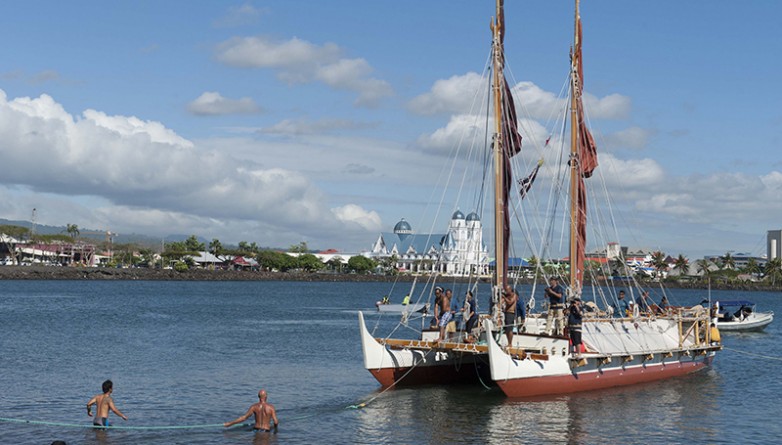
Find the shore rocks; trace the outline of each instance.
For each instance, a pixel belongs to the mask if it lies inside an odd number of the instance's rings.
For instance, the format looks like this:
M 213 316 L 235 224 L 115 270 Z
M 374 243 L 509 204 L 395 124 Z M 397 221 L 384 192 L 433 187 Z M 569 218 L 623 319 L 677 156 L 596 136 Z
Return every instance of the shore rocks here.
M 0 280 L 128 280 L 199 281 L 298 281 L 321 282 L 381 282 L 395 281 L 409 282 L 415 278 L 408 275 L 395 276 L 351 274 L 291 272 L 270 272 L 195 269 L 179 272 L 172 269 L 68 267 L 46 266 L 0 266 Z M 777 283 L 773 286 L 764 282 L 713 282 L 712 289 L 744 291 L 782 291 L 782 283 Z M 664 285 L 671 288 L 706 289 L 707 286 L 699 282 L 672 282 Z M 437 281 L 450 282 L 468 282 L 469 278 L 440 277 Z M 531 284 L 531 280 L 521 280 L 519 284 Z M 658 283 L 647 283 L 645 287 L 653 286 L 658 287 Z M 627 287 L 631 283 L 622 283 Z

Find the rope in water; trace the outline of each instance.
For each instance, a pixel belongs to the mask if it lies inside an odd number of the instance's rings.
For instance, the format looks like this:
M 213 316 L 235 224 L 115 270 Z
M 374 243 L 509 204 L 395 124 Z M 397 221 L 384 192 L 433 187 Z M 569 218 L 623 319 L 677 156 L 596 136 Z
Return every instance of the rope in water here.
M 224 427 L 223 423 L 215 424 L 185 425 L 153 426 L 110 426 L 106 427 L 94 425 L 89 425 L 70 423 L 41 421 L 0 417 L 0 422 L 19 423 L 35 425 L 53 426 L 77 428 L 102 429 L 131 430 L 170 430 L 220 428 Z M 232 426 L 231 428 L 251 426 L 252 424 L 246 423 Z
M 131 426 L 113 425 L 106 427 L 96 425 L 61 422 L 54 422 L 12 418 L 0 417 L 0 422 L 60 427 L 105 430 L 113 429 L 116 430 L 174 430 L 224 428 L 224 423 L 210 424 L 184 425 L 144 426 Z M 323 411 L 318 413 L 308 414 L 284 419 L 286 423 L 294 422 L 305 419 L 323 415 Z M 366 402 L 356 405 L 352 405 L 339 409 L 357 409 L 362 408 L 382 394 L 382 392 L 375 397 Z M 224 429 L 230 429 L 253 426 L 253 423 L 240 423 Z M 392 388 L 390 387 L 385 390 Z
M 480 373 L 478 369 L 478 366 L 477 361 L 472 362 L 474 363 L 475 371 L 479 381 L 484 388 L 488 390 L 491 390 L 491 387 L 487 386 L 483 381 L 480 375 Z
M 21 423 L 25 424 L 79 428 L 129 430 L 171 430 L 194 429 L 221 428 L 225 425 L 221 423 L 217 424 L 185 425 L 155 426 L 111 426 L 105 427 L 94 425 L 75 424 L 71 423 L 41 421 L 0 417 L 0 422 Z M 402 376 L 375 396 L 364 402 L 357 404 L 345 406 L 345 409 L 360 409 L 365 407 L 391 389 L 413 371 L 420 362 L 414 364 Z M 312 414 L 296 417 L 285 421 L 289 422 L 313 417 L 319 414 Z M 234 425 L 231 428 L 251 426 L 252 424 L 247 423 Z M 430 354 L 433 350 L 428 350 L 424 356 L 425 357 Z M 484 387 L 488 388 L 484 383 Z
M 350 405 L 345 408 L 348 409 L 360 409 L 365 407 L 374 401 L 381 396 L 387 391 L 391 389 L 398 383 L 404 379 L 417 365 L 423 361 L 423 359 L 417 363 L 415 363 L 411 366 L 409 370 L 404 373 L 400 378 L 396 380 L 390 385 L 382 391 L 373 397 L 366 401 L 355 405 Z M 432 351 L 431 349 L 424 354 L 424 358 L 432 352 Z
M 778 357 L 759 354 L 736 349 L 723 346 L 723 349 L 728 350 L 739 353 L 762 358 L 773 360 L 777 360 L 782 361 L 782 357 Z

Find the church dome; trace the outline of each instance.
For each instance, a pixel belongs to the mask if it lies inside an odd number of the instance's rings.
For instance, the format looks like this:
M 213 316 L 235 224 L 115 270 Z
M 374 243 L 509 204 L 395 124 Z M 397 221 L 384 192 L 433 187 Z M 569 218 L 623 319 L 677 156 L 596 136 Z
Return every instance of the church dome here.
M 467 216 L 466 220 L 469 221 L 480 221 L 480 219 L 477 213 L 476 212 L 472 212 Z
M 396 234 L 410 234 L 412 233 L 412 229 L 409 223 L 403 218 L 394 226 L 394 228 L 393 232 Z
M 463 213 L 459 210 L 457 208 L 457 211 L 453 213 L 452 218 L 452 220 L 461 220 L 465 219 L 465 217 Z

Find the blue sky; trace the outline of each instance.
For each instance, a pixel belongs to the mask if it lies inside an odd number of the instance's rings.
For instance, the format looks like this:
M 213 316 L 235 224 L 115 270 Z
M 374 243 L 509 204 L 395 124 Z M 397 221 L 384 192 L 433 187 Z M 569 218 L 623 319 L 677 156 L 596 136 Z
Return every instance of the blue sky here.
M 192 233 L 230 243 L 244 240 L 283 247 L 304 240 L 314 247 L 356 251 L 368 248 L 379 231 L 388 231 L 403 216 L 424 232 L 423 214 L 435 174 L 447 159 L 431 137 L 454 123 L 471 73 L 481 73 L 488 58 L 493 1 L 362 2 L 352 1 L 156 2 L 41 1 L 1 3 L 0 67 L 0 166 L 0 218 L 27 219 L 36 206 L 40 223 L 151 234 Z M 655 2 L 599 0 L 583 2 L 585 85 L 598 107 L 592 121 L 605 171 L 628 226 L 621 243 L 695 256 L 732 250 L 765 253 L 765 231 L 782 227 L 782 163 L 778 154 L 782 121 L 778 83 L 782 40 L 776 35 L 782 4 L 767 1 Z M 506 54 L 514 79 L 528 86 L 527 100 L 558 93 L 566 77 L 573 23 L 572 2 L 508 1 L 506 7 Z

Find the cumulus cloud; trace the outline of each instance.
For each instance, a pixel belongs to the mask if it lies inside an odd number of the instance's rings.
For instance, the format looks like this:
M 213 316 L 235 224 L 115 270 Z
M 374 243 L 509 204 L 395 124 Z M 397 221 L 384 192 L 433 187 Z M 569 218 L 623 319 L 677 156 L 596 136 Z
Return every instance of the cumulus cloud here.
M 266 134 L 293 135 L 316 134 L 327 133 L 336 130 L 347 130 L 371 128 L 376 127 L 377 123 L 365 123 L 342 119 L 323 119 L 314 121 L 305 119 L 297 120 L 288 120 L 286 119 L 271 126 L 263 128 L 257 131 Z
M 240 221 L 300 234 L 314 232 L 325 236 L 345 230 L 346 222 L 351 230 L 360 230 L 378 223 L 377 214 L 350 203 L 335 209 L 326 208 L 327 196 L 300 172 L 278 168 L 261 168 L 253 162 L 240 161 L 220 150 L 205 150 L 159 123 L 126 116 L 110 116 L 96 110 L 87 110 L 80 116 L 73 116 L 49 96 L 9 100 L 0 89 L 0 140 L 4 140 L 2 185 L 26 187 L 37 193 L 47 193 L 62 196 L 95 196 L 107 203 L 107 215 L 116 211 L 124 220 L 109 217 L 116 223 L 127 225 L 131 219 L 141 220 L 152 215 L 161 220 L 185 216 L 203 221 Z
M 350 224 L 357 224 L 364 228 L 367 232 L 378 232 L 381 228 L 381 217 L 374 211 L 368 211 L 356 205 L 351 204 L 331 209 L 334 215 L 341 221 Z
M 34 84 L 38 84 L 61 79 L 60 78 L 59 73 L 54 70 L 47 70 L 39 72 L 31 77 L 30 82 Z
M 474 147 L 482 149 L 485 145 L 484 137 L 492 136 L 485 131 L 486 117 L 468 114 L 452 115 L 447 124 L 431 133 L 419 136 L 417 140 L 417 145 L 425 149 L 436 152 L 447 153 L 459 147 Z M 518 119 L 518 127 L 523 139 L 522 147 L 532 146 L 532 141 L 545 141 L 547 132 L 539 122 L 529 119 Z M 493 119 L 489 119 L 489 126 L 493 126 Z
M 638 210 L 676 218 L 681 222 L 700 224 L 707 228 L 763 234 L 767 230 L 778 225 L 775 216 L 782 212 L 782 204 L 778 198 L 782 184 L 782 173 L 775 170 L 765 175 L 755 176 L 742 173 L 717 173 L 709 175 L 695 175 L 672 178 L 663 183 L 651 187 L 646 196 L 636 201 L 635 205 Z M 751 219 L 737 219 L 737 215 L 754 215 Z
M 470 72 L 463 75 L 459 75 L 446 79 L 437 80 L 429 92 L 416 97 L 408 103 L 408 107 L 413 113 L 424 115 L 431 115 L 441 113 L 454 113 L 461 114 L 470 112 L 474 103 L 476 92 L 485 90 L 482 86 L 488 81 L 475 72 Z
M 620 159 L 611 153 L 603 152 L 598 153 L 599 173 L 605 180 L 606 184 L 616 189 L 631 188 L 648 189 L 664 182 L 665 177 L 665 173 L 662 167 L 654 160 L 649 158 L 637 159 Z
M 0 78 L 7 80 L 21 80 L 33 85 L 37 85 L 50 82 L 61 80 L 61 76 L 57 71 L 49 69 L 50 70 L 45 70 L 32 74 L 28 74 L 20 70 L 11 71 L 0 74 Z
M 439 151 L 449 150 L 461 145 L 466 141 L 470 141 L 485 134 L 482 123 L 477 116 L 468 114 L 452 115 L 447 124 L 430 134 L 420 136 L 417 141 L 418 145 L 424 148 Z
M 188 105 L 188 110 L 192 113 L 198 115 L 216 115 L 239 114 L 251 114 L 260 112 L 260 108 L 251 98 L 229 99 L 222 96 L 217 92 L 205 92 Z
M 354 163 L 350 163 L 345 166 L 343 173 L 362 175 L 370 174 L 376 172 L 375 168 L 366 165 Z
M 637 209 L 649 212 L 664 213 L 670 215 L 692 217 L 698 213 L 694 205 L 694 196 L 688 193 L 658 193 L 646 199 L 639 200 L 636 205 Z
M 588 119 L 614 119 L 619 120 L 629 118 L 631 107 L 631 102 L 630 98 L 619 94 L 611 94 L 602 98 L 599 98 L 586 92 L 583 96 L 584 107 L 587 112 Z
M 320 46 L 294 37 L 286 41 L 277 41 L 264 37 L 236 37 L 217 45 L 215 58 L 226 65 L 243 68 L 267 68 L 276 70 L 278 78 L 291 84 L 300 83 L 321 82 L 335 89 L 352 91 L 359 94 L 354 104 L 361 106 L 376 106 L 380 100 L 393 94 L 391 86 L 385 81 L 370 77 L 373 70 L 366 60 L 359 58 L 352 59 L 343 57 L 343 50 L 335 44 L 329 43 Z
M 477 108 L 483 106 L 489 80 L 474 72 L 435 81 L 430 91 L 414 98 L 408 104 L 408 109 L 416 114 L 429 115 L 444 113 L 462 114 L 472 112 Z M 548 119 L 564 111 L 567 104 L 567 98 L 559 98 L 556 94 L 544 90 L 532 82 L 522 81 L 513 86 L 511 90 L 516 102 L 519 114 L 535 119 Z M 590 119 L 626 119 L 629 115 L 631 103 L 630 98 L 618 94 L 614 94 L 601 98 L 585 93 L 584 100 Z
M 638 127 L 631 127 L 606 135 L 602 140 L 605 144 L 603 148 L 611 150 L 622 149 L 641 149 L 645 148 L 651 135 L 651 131 Z
M 257 8 L 248 2 L 239 6 L 233 6 L 229 8 L 225 15 L 217 19 L 213 23 L 213 25 L 218 28 L 226 28 L 237 27 L 252 24 L 258 21 L 261 16 L 268 13 L 268 9 L 262 8 L 264 9 Z

